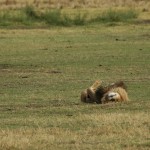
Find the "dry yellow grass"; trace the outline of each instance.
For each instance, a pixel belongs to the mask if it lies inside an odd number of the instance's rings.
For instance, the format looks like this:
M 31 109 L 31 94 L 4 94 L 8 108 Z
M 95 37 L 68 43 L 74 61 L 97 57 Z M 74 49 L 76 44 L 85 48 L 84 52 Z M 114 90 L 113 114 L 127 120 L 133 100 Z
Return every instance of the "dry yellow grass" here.
M 19 120 L 16 119 L 16 122 L 20 121 L 25 122 L 32 122 L 37 125 L 39 124 L 43 126 L 48 125 L 50 121 L 55 126 L 47 128 L 38 127 L 33 129 L 28 128 L 24 128 L 11 130 L 10 129 L 6 130 L 0 130 L 0 145 L 3 150 L 8 149 L 23 149 L 21 150 L 30 149 L 88 149 L 103 149 L 108 150 L 125 149 L 129 150 L 137 149 L 142 150 L 148 149 L 150 136 L 149 133 L 149 124 L 150 126 L 149 117 L 149 113 L 138 112 L 140 113 L 111 113 L 93 114 L 89 115 L 85 114 L 80 114 L 76 116 L 68 118 L 67 116 L 60 118 L 54 118 L 49 119 L 49 117 L 43 118 L 35 117 Z M 64 128 L 56 127 L 64 124 L 71 127 L 69 128 Z M 80 124 L 80 128 L 77 131 L 75 125 L 78 128 L 78 124 Z
M 14 9 L 26 6 L 27 5 L 33 5 L 40 8 L 62 8 L 66 7 L 73 8 L 83 8 L 87 7 L 98 8 L 102 8 L 107 7 L 105 8 L 112 7 L 126 7 L 141 8 L 145 10 L 148 10 L 150 7 L 150 1 L 148 0 L 60 0 L 62 1 L 58 0 L 0 0 L 0 8 L 3 9 L 9 8 Z

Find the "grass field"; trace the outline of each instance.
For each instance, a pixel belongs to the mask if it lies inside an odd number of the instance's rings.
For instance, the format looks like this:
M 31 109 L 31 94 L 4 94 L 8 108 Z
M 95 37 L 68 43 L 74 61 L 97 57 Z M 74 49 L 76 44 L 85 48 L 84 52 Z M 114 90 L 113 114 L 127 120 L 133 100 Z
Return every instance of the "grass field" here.
M 92 24 L 84 26 L 74 27 L 52 27 L 49 29 L 0 29 L 0 140 L 0 149 L 7 150 L 14 150 L 59 149 L 87 149 L 91 150 L 95 149 L 110 150 L 146 150 L 150 149 L 150 97 L 149 91 L 150 79 L 150 27 L 148 22 L 138 22 L 133 24 L 123 23 L 119 23 L 115 25 L 97 24 Z M 124 103 L 100 105 L 94 104 L 84 104 L 80 102 L 80 95 L 81 91 L 93 83 L 97 79 L 101 79 L 102 81 L 110 83 L 119 80 L 123 80 L 127 84 L 130 102 Z

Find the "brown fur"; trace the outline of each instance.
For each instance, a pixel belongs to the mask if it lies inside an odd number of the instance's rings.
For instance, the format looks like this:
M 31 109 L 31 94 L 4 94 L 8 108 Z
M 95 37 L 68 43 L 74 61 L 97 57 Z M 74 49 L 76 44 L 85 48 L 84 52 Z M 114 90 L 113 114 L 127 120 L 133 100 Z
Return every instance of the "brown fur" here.
M 100 103 L 108 103 L 109 101 L 107 97 L 108 97 L 109 92 L 114 92 L 119 94 L 119 97 L 113 101 L 128 101 L 127 87 L 126 86 L 123 81 L 119 81 L 109 85 L 105 86 L 103 86 L 101 81 L 97 80 L 98 81 L 95 81 L 93 85 L 86 89 L 81 93 L 81 101 L 87 103 L 95 103 L 93 102 Z
M 91 103 L 96 102 L 96 94 L 95 94 L 98 88 L 101 84 L 101 81 L 98 80 L 94 82 L 94 84 L 87 89 L 85 89 L 85 90 L 81 92 L 81 101 L 87 103 Z

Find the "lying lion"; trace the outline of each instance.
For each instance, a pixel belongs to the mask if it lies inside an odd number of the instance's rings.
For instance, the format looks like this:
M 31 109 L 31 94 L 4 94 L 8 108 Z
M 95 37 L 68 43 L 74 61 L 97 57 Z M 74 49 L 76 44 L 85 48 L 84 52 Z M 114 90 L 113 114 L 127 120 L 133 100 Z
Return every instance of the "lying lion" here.
M 119 102 L 126 101 L 130 100 L 128 98 L 127 90 L 126 86 L 123 81 L 119 81 L 109 85 L 105 86 L 103 85 L 101 81 L 97 80 L 94 84 L 87 89 L 84 90 L 81 94 L 81 101 L 87 103 L 95 103 L 95 102 L 99 104 L 104 104 L 110 102 Z

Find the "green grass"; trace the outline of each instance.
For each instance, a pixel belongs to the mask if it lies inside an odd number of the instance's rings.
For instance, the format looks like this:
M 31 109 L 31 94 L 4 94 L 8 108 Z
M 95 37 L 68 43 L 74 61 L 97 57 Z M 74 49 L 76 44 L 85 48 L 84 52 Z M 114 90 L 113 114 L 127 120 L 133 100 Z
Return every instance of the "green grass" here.
M 150 66 L 150 46 L 149 41 L 150 37 L 149 33 L 150 29 L 149 25 L 135 25 L 125 24 L 109 27 L 102 25 L 95 24 L 86 26 L 65 28 L 58 27 L 50 29 L 33 29 L 31 30 L 23 29 L 16 30 L 0 29 L 0 140 L 0 149 L 4 150 L 9 149 L 13 150 L 20 149 L 26 150 L 31 149 L 91 149 L 120 150 L 124 149 L 141 150 L 149 149 L 149 145 L 150 138 L 149 134 L 150 124 L 149 117 L 150 109 L 149 92 L 150 78 L 149 74 Z M 100 105 L 94 104 L 84 104 L 80 102 L 80 95 L 81 91 L 93 83 L 97 78 L 110 83 L 119 80 L 123 80 L 127 84 L 130 102 L 124 103 Z
M 26 6 L 26 7 L 19 10 L 13 11 L 15 10 L 6 10 L 0 11 L 0 27 L 6 28 L 25 27 L 23 28 L 34 27 L 41 27 L 60 26 L 81 26 L 96 23 L 100 24 L 101 23 L 108 23 L 129 22 L 129 20 L 132 24 L 134 20 L 138 18 L 138 14 L 136 10 L 132 9 L 118 10 L 109 10 L 109 9 L 104 11 L 99 14 L 97 9 L 97 14 L 93 15 L 91 15 L 90 11 L 80 10 L 78 9 L 71 12 L 59 9 L 53 9 L 41 11 L 31 6 Z
M 100 15 L 93 19 L 93 21 L 98 22 L 108 23 L 115 22 L 125 22 L 136 19 L 138 16 L 138 12 L 136 10 L 132 9 L 122 10 L 110 9 L 105 11 L 101 14 L 103 15 Z

